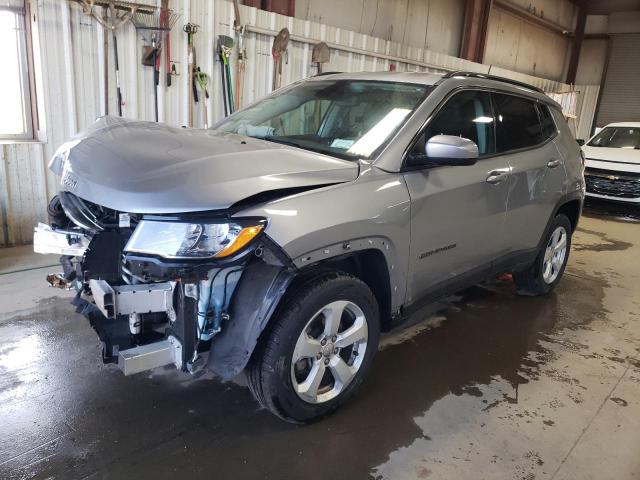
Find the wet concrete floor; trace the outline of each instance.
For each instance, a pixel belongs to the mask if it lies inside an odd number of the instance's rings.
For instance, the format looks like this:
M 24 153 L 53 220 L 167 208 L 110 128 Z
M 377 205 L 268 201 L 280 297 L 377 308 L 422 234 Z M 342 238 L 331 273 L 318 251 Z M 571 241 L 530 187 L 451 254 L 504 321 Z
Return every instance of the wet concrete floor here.
M 640 219 L 634 211 L 618 214 L 595 207 L 586 211 L 575 238 L 569 266 L 559 289 L 545 298 L 516 297 L 509 277 L 471 289 L 413 317 L 408 326 L 385 337 L 368 378 L 359 394 L 332 417 L 310 426 L 290 426 L 257 407 L 247 389 L 234 382 L 223 383 L 206 375 L 195 379 L 169 368 L 125 378 L 115 367 L 101 365 L 98 341 L 90 327 L 68 304 L 70 294 L 42 287 L 50 259 L 28 255 L 26 248 L 0 250 L 0 273 L 0 280 L 0 479 L 86 478 L 381 479 L 447 478 L 468 479 L 621 479 L 640 478 Z

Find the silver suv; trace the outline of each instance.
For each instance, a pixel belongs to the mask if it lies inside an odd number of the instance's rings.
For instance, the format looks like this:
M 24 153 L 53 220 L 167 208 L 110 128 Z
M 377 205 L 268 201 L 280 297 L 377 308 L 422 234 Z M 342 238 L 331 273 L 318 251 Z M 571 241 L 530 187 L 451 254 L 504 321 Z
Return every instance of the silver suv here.
M 104 361 L 117 363 L 126 375 L 171 363 L 188 373 L 206 367 L 225 379 L 246 372 L 251 391 L 262 405 L 287 421 L 306 422 L 332 412 L 357 390 L 372 362 L 381 332 L 391 328 L 420 306 L 502 272 L 511 272 L 519 292 L 531 295 L 547 294 L 561 279 L 583 203 L 584 185 L 581 151 L 556 103 L 534 87 L 500 78 L 461 72 L 442 76 L 419 73 L 372 73 L 323 75 L 297 82 L 230 116 L 208 130 L 182 129 L 160 124 L 105 117 L 57 151 L 49 166 L 61 179 L 61 190 L 49 205 L 50 225 L 38 224 L 33 242 L 37 252 L 60 254 L 64 272 L 48 276 L 51 284 L 78 289 L 74 305 L 87 316 L 102 341 Z

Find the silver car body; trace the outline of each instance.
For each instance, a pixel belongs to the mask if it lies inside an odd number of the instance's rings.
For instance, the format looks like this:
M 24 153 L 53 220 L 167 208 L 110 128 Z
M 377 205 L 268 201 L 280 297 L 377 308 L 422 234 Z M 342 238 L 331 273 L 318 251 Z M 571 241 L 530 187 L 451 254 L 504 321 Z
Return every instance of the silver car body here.
M 376 252 L 384 261 L 389 294 L 386 316 L 395 317 L 414 306 L 494 273 L 531 263 L 552 217 L 570 203 L 579 216 L 585 190 L 580 150 L 555 102 L 539 91 L 521 85 L 473 76 L 442 76 L 420 73 L 378 73 L 338 74 L 307 79 L 302 82 L 330 79 L 390 81 L 432 85 L 433 89 L 374 158 L 349 161 L 322 154 L 234 134 L 188 129 L 180 129 L 159 124 L 105 118 L 59 149 L 50 166 L 61 178 L 61 188 L 87 201 L 119 211 L 142 214 L 178 214 L 203 211 L 223 212 L 231 218 L 261 217 L 267 219 L 265 234 L 291 260 L 291 269 L 298 271 L 360 252 Z M 465 90 L 495 91 L 521 96 L 550 106 L 557 133 L 549 140 L 532 148 L 488 156 L 469 166 L 444 166 L 414 170 L 402 168 L 409 147 L 434 114 L 455 94 Z M 235 358 L 224 366 L 233 373 L 242 368 L 282 293 L 286 290 L 286 284 L 276 288 L 272 282 L 273 305 L 265 308 L 255 332 L 238 334 L 245 342 L 245 353 L 239 355 L 233 345 L 219 348 Z M 219 342 L 232 342 L 223 327 Z M 211 349 L 213 355 L 218 339 L 214 338 Z M 276 195 L 259 197 L 264 192 Z

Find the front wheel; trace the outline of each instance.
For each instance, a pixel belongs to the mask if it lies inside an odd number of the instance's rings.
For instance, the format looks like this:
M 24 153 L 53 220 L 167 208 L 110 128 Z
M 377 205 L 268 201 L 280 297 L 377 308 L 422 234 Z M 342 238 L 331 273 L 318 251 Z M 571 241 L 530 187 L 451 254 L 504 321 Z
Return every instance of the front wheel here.
M 564 272 L 568 260 L 571 243 L 572 228 L 569 220 L 564 214 L 558 214 L 553 221 L 536 259 L 532 266 L 526 270 L 512 273 L 519 294 L 536 296 L 548 293 L 558 284 Z
M 377 349 L 380 327 L 378 305 L 371 291 L 363 281 L 343 273 L 328 273 L 309 281 L 288 294 L 253 356 L 248 371 L 248 383 L 253 394 L 262 405 L 284 420 L 296 422 L 307 422 L 324 416 L 334 411 L 352 395 L 361 383 Z

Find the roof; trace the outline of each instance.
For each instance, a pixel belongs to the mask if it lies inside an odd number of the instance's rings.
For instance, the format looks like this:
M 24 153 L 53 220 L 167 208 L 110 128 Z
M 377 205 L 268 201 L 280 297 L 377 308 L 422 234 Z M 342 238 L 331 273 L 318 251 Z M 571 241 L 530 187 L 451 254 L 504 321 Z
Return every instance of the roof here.
M 333 73 L 327 72 L 320 75 L 306 79 L 311 81 L 327 79 L 336 80 L 366 80 L 413 83 L 427 85 L 436 85 L 445 82 L 453 82 L 460 86 L 467 86 L 491 88 L 498 88 L 503 91 L 525 95 L 561 109 L 560 105 L 548 96 L 540 88 L 510 79 L 469 72 L 455 72 L 444 74 L 438 74 L 423 72 L 400 72 L 380 71 L 378 72 L 368 72 L 346 73 L 339 72 Z
M 613 123 L 605 125 L 605 129 L 607 127 L 625 127 L 640 128 L 640 122 L 616 122 L 618 123 Z
M 428 85 L 433 85 L 444 77 L 442 74 L 438 74 L 423 72 L 403 72 L 381 71 L 369 72 L 344 73 L 340 72 L 332 73 L 326 72 L 319 76 L 311 77 L 311 80 L 321 80 L 329 78 L 333 80 L 374 80 L 412 83 Z

